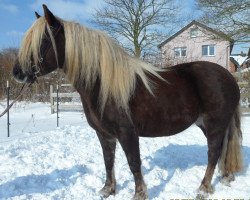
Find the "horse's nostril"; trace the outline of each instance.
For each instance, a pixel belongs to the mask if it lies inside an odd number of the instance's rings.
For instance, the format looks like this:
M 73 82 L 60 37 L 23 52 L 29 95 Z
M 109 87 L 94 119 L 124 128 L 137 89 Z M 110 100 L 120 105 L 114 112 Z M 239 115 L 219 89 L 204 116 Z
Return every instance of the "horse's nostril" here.
M 23 80 L 25 76 L 25 75 L 22 70 L 20 66 L 17 64 L 15 65 L 14 66 L 12 72 L 12 73 L 14 77 L 15 78 L 21 80 Z
M 13 69 L 13 75 L 18 75 L 19 74 L 19 70 L 15 67 Z
M 16 76 L 22 75 L 22 71 L 16 67 L 14 67 L 13 70 L 13 75 Z

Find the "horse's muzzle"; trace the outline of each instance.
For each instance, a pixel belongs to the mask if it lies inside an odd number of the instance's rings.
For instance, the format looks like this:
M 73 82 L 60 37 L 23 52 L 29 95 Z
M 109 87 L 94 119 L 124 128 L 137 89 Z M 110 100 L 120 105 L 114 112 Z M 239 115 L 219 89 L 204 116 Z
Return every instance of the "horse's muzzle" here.
M 13 76 L 17 82 L 24 83 L 32 83 L 36 81 L 37 77 L 36 78 L 35 74 L 28 74 L 23 72 L 21 68 L 18 64 L 15 64 L 12 71 Z

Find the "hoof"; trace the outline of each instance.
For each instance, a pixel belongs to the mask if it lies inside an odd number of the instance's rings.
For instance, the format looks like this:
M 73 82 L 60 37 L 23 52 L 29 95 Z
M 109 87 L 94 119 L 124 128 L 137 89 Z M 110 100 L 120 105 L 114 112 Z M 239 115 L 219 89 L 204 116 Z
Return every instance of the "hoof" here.
M 207 186 L 202 184 L 199 189 L 199 192 L 207 194 L 213 194 L 214 192 L 214 190 L 212 186 L 210 185 Z
M 133 198 L 133 200 L 146 200 L 148 199 L 147 190 L 146 184 L 145 184 L 143 180 L 141 183 L 136 186 L 135 190 L 135 194 Z
M 206 199 L 208 198 L 209 194 L 213 194 L 214 192 L 214 190 L 212 186 L 211 185 L 207 186 L 206 186 L 202 184 L 199 188 L 198 193 L 196 197 L 197 200 L 201 200 Z
M 141 192 L 136 192 L 136 193 L 133 198 L 133 200 L 148 200 L 148 196 L 146 192 L 144 191 L 139 191 Z
M 230 183 L 235 180 L 235 178 L 233 174 L 226 174 L 228 175 L 224 175 L 220 181 L 222 184 L 230 187 L 231 186 Z
M 99 194 L 104 198 L 107 198 L 111 195 L 115 195 L 115 188 L 110 186 L 105 186 L 100 190 Z
M 208 199 L 209 194 L 208 196 L 208 194 L 204 194 L 198 193 L 195 199 L 196 200 L 204 200 Z

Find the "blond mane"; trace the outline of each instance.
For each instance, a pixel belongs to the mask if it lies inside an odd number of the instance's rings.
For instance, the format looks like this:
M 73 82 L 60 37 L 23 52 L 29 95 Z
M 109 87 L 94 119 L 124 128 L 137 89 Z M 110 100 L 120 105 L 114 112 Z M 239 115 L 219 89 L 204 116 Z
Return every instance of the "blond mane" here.
M 113 99 L 117 106 L 123 108 L 128 114 L 129 112 L 128 102 L 135 89 L 137 75 L 141 79 L 148 91 L 153 94 L 151 81 L 146 74 L 151 74 L 159 78 L 161 78 L 158 73 L 162 70 L 129 55 L 116 43 L 103 32 L 87 28 L 77 23 L 60 20 L 64 27 L 65 39 L 65 60 L 64 67 L 66 70 L 66 74 L 70 82 L 75 86 L 84 83 L 87 89 L 91 89 L 94 85 L 98 77 L 99 77 L 101 84 L 100 97 L 100 110 L 103 112 L 106 103 L 109 99 Z M 21 66 L 27 66 L 26 69 L 30 68 L 29 63 L 27 63 L 28 58 L 32 55 L 35 62 L 39 61 L 40 54 L 39 49 L 45 30 L 46 20 L 42 17 L 35 22 L 25 35 L 23 42 L 20 49 L 19 60 Z
M 41 43 L 42 43 L 42 39 L 44 36 L 46 26 L 46 22 L 44 17 L 40 17 L 42 18 L 37 19 L 25 34 L 20 47 L 18 55 L 18 59 L 23 71 L 28 72 L 32 70 L 31 67 L 31 57 L 36 65 L 37 65 L 41 57 L 39 52 Z

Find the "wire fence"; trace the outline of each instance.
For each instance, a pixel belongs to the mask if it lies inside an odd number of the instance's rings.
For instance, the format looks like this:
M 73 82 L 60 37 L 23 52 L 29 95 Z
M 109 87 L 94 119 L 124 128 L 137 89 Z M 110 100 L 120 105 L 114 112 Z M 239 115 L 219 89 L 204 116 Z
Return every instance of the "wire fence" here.
M 65 89 L 62 89 L 63 92 L 60 93 L 60 88 L 67 87 L 71 86 L 68 84 L 61 85 L 63 86 L 56 85 L 56 87 L 51 86 L 51 98 L 53 102 L 48 106 L 54 111 L 50 113 L 53 114 L 55 113 L 56 122 L 56 127 L 59 127 L 59 122 L 60 116 L 59 118 L 59 113 L 65 111 L 81 111 L 83 110 L 81 104 L 78 104 L 77 109 L 73 109 L 77 106 L 71 101 L 76 99 L 76 96 L 79 100 L 79 94 L 77 97 L 74 93 L 74 95 L 70 96 L 71 92 L 66 92 L 65 93 Z M 25 117 L 25 119 L 22 119 L 22 128 L 20 124 L 18 130 L 24 133 L 26 129 L 32 125 L 35 129 L 36 125 L 36 113 L 34 112 L 29 118 Z M 7 80 L 5 92 L 6 90 L 6 105 L 5 102 L 1 102 L 0 105 L 3 109 L 7 108 L 10 104 L 11 100 L 10 99 L 10 89 L 11 89 L 8 81 Z M 12 124 L 10 120 L 10 116 L 11 112 L 8 110 L 6 114 L 1 120 L 4 120 L 6 117 L 6 129 L 7 137 L 11 137 L 11 129 L 10 127 L 14 125 Z M 64 94 L 69 94 L 65 96 L 71 103 L 69 101 L 66 107 L 65 106 L 65 98 Z M 2 125 L 0 125 L 1 129 L 4 128 Z M 73 107 L 70 106 L 72 103 Z M 43 119 L 46 120 L 48 119 Z

